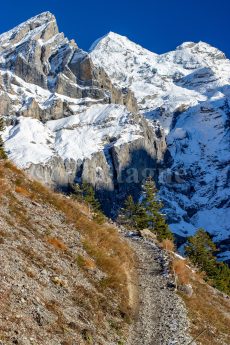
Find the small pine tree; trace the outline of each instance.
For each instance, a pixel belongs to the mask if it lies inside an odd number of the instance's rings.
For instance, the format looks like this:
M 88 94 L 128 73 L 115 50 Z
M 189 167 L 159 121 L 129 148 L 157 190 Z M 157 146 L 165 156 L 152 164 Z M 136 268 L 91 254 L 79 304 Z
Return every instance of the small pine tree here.
M 83 201 L 83 192 L 80 184 L 76 183 L 77 184 L 74 184 L 70 186 L 72 190 L 72 195 L 74 198 L 75 199 L 79 201 Z
M 173 241 L 174 239 L 174 237 L 172 233 L 169 228 L 168 224 L 167 224 L 165 219 L 163 215 L 159 213 L 155 216 L 154 230 L 155 229 L 157 236 L 159 241 L 164 241 L 162 240 L 168 239 Z
M 124 208 L 125 215 L 127 218 L 131 218 L 135 215 L 136 209 L 136 205 L 134 201 L 132 196 L 130 195 L 129 195 L 124 204 L 125 207 Z
M 185 252 L 192 262 L 194 264 L 199 268 L 202 270 L 204 270 L 207 274 L 211 275 L 211 274 L 215 267 L 216 259 L 214 255 L 214 253 L 217 249 L 210 236 L 203 228 L 199 228 L 197 232 L 193 237 L 188 238 L 188 243 L 186 247 L 185 248 Z
M 198 267 L 198 268 L 206 273 L 206 278 L 213 286 L 222 291 L 230 295 L 230 268 L 226 264 L 218 262 L 214 254 L 217 250 L 216 246 L 212 240 L 210 236 L 204 229 L 200 228 L 194 236 L 189 238 L 187 246 L 185 247 L 185 251 L 186 255 L 190 258 L 191 262 Z
M 101 212 L 101 208 L 100 203 L 96 198 L 95 196 L 95 192 L 93 186 L 87 183 L 88 182 L 83 182 L 82 187 L 83 197 L 86 203 L 87 203 L 91 206 L 93 211 L 96 212 Z
M 132 229 L 136 229 L 136 225 L 134 217 L 135 217 L 136 213 L 137 207 L 131 195 L 129 195 L 125 201 L 124 203 L 124 207 L 122 208 L 118 217 L 118 222 L 126 226 L 127 228 Z
M 132 196 L 129 196 L 125 202 L 124 208 L 122 210 L 119 220 L 129 228 L 133 228 L 137 230 L 142 230 L 148 228 L 156 232 L 157 236 L 160 241 L 167 239 L 173 240 L 173 236 L 166 222 L 164 216 L 160 212 L 163 206 L 163 205 L 157 198 L 157 190 L 154 181 L 150 178 L 148 178 L 143 186 L 143 196 L 141 201 L 137 203 L 134 202 Z
M 103 223 L 105 219 L 105 217 L 101 209 L 101 206 L 95 195 L 95 192 L 93 186 L 86 182 L 83 182 L 82 185 L 76 184 L 72 186 L 73 192 L 74 190 L 73 196 L 79 201 L 83 201 L 87 203 L 89 207 L 93 214 L 94 219 L 99 223 Z
M 214 286 L 220 290 L 230 295 L 230 269 L 228 265 L 222 262 L 218 262 L 217 265 L 217 270 L 214 281 Z
M 118 218 L 118 222 L 122 223 L 124 225 L 129 229 L 133 229 L 140 230 L 146 228 L 148 225 L 149 218 L 146 212 L 146 210 L 143 206 L 142 203 L 135 203 L 132 196 L 130 195 L 129 195 L 126 200 Z
M 136 204 L 136 211 L 134 217 L 133 216 L 134 220 L 137 230 L 141 230 L 149 227 L 150 218 L 148 213 L 142 202 Z
M 6 159 L 7 157 L 7 156 L 4 149 L 4 144 L 1 134 L 0 136 L 0 159 Z M 0 132 L 4 131 L 5 127 L 4 126 L 4 120 L 2 116 L 0 119 Z
M 160 212 L 163 207 L 163 206 L 162 202 L 158 200 L 157 195 L 157 189 L 154 182 L 152 178 L 151 177 L 146 180 L 146 181 L 143 187 L 144 193 L 144 197 L 142 202 L 145 208 L 148 215 L 148 227 L 155 232 L 156 232 L 157 236 L 160 241 L 167 239 L 173 240 L 173 235 L 169 228 L 167 224 L 164 215 Z

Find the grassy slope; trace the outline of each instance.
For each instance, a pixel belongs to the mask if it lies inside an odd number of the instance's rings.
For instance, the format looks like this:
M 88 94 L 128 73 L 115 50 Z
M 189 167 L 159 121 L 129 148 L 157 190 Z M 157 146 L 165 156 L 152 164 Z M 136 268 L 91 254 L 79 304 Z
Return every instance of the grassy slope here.
M 6 344 L 60 344 L 64 345 L 97 343 L 98 344 L 122 344 L 127 322 L 131 314 L 128 283 L 133 266 L 133 255 L 126 242 L 121 239 L 115 229 L 108 224 L 100 225 L 96 223 L 91 219 L 86 207 L 66 197 L 50 191 L 40 184 L 31 180 L 9 162 L 1 162 L 0 167 L 0 251 L 1 269 L 0 274 L 2 283 L 0 289 L 0 339 Z
M 230 300 L 217 290 L 211 287 L 200 278 L 193 279 L 192 284 L 194 292 L 192 297 L 182 296 L 188 309 L 191 322 L 191 331 L 194 337 L 196 336 L 205 330 L 205 331 L 197 340 L 197 344 L 204 345 L 217 345 L 230 344 Z
M 173 247 L 172 245 L 169 252 L 172 256 L 172 271 L 176 274 L 179 288 L 185 284 L 190 284 L 192 287 L 193 293 L 191 297 L 181 292 L 179 292 L 185 303 L 187 308 L 191 323 L 191 333 L 195 338 L 200 334 L 197 340 L 197 344 L 204 345 L 226 345 L 230 344 L 230 299 L 229 297 L 206 283 L 203 278 L 204 274 L 196 271 L 192 266 L 190 262 L 179 258 L 171 251 Z

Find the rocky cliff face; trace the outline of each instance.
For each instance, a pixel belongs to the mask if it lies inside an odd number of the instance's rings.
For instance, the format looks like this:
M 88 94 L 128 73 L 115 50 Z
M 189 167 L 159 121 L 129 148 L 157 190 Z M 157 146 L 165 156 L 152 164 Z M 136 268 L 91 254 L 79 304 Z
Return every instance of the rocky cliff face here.
M 0 114 L 5 116 L 8 127 L 4 133 L 6 148 L 10 158 L 37 178 L 52 186 L 66 187 L 71 183 L 83 178 L 94 185 L 110 210 L 128 193 L 136 194 L 141 182 L 150 169 L 158 181 L 161 197 L 164 201 L 171 226 L 175 233 L 184 238 L 201 226 L 205 227 L 224 248 L 230 233 L 228 221 L 230 215 L 229 194 L 230 131 L 229 126 L 230 102 L 230 62 L 223 53 L 205 43 L 184 43 L 174 51 L 161 55 L 157 55 L 114 33 L 110 33 L 93 44 L 89 53 L 82 51 L 74 41 L 69 41 L 58 29 L 54 16 L 49 13 L 44 13 L 0 36 Z
M 44 13 L 20 25 L 7 33 L 0 36 L 0 45 L 1 93 L 1 114 L 6 115 L 20 115 L 32 117 L 44 121 L 51 119 L 55 119 L 72 114 L 95 102 L 107 102 L 109 95 L 96 85 L 95 86 L 92 77 L 92 67 L 89 61 L 87 53 L 79 49 L 74 41 L 70 41 L 61 33 L 59 33 L 55 18 L 51 13 Z
M 150 127 L 146 121 L 138 115 L 133 115 L 123 106 L 113 104 L 107 105 L 97 104 L 79 114 L 56 120 L 51 120 L 43 123 L 37 119 L 22 117 L 16 118 L 14 123 L 8 126 L 5 132 L 6 146 L 11 158 L 16 164 L 27 171 L 34 177 L 49 185 L 67 189 L 69 185 L 82 179 L 94 185 L 103 200 L 108 199 L 106 211 L 111 210 L 115 195 L 125 198 L 127 192 L 136 193 L 144 177 L 143 170 L 156 167 L 158 161 L 162 161 L 165 148 L 165 142 L 164 137 L 160 135 L 162 129 L 157 125 Z M 129 181 L 133 172 L 135 181 Z

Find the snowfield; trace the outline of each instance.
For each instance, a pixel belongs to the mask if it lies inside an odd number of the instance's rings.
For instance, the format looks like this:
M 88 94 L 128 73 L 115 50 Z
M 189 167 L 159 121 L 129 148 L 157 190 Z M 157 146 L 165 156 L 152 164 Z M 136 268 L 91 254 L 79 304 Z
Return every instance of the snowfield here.
M 141 129 L 137 123 L 130 123 L 133 115 L 128 112 L 124 106 L 116 105 L 95 105 L 78 115 L 74 115 L 58 120 L 54 120 L 43 123 L 36 119 L 30 118 L 20 117 L 18 125 L 8 126 L 4 134 L 6 151 L 8 152 L 9 156 L 16 164 L 22 168 L 28 168 L 31 163 L 36 164 L 40 163 L 44 164 L 50 160 L 53 156 L 58 155 L 64 160 L 67 159 L 82 160 L 89 157 L 94 153 L 103 150 L 106 144 L 110 144 L 111 140 L 116 140 L 116 145 L 133 141 L 141 137 Z

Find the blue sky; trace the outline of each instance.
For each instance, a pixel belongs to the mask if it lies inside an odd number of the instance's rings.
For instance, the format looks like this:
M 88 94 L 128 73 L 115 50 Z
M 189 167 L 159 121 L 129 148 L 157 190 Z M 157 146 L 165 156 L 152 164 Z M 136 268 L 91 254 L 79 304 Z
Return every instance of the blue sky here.
M 17 0 L 10 0 L 1 2 L 0 21 L 0 31 L 4 32 L 25 20 L 41 12 L 49 10 L 56 16 L 60 30 L 64 32 L 68 38 L 74 38 L 80 47 L 87 51 L 93 41 L 111 31 L 127 36 L 132 40 L 157 53 L 163 53 L 173 49 L 184 41 L 197 41 L 201 40 L 209 43 L 217 47 L 225 52 L 230 58 L 230 46 L 229 41 L 230 27 L 229 23 L 230 9 L 230 1 L 228 0 L 154 0 L 116 0 L 112 1 L 98 0 L 93 1 L 75 0 Z

